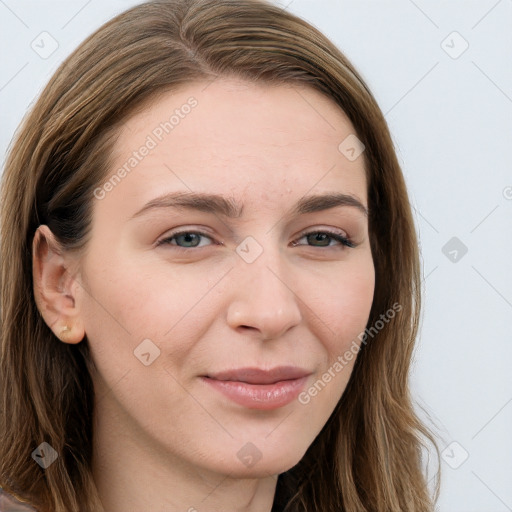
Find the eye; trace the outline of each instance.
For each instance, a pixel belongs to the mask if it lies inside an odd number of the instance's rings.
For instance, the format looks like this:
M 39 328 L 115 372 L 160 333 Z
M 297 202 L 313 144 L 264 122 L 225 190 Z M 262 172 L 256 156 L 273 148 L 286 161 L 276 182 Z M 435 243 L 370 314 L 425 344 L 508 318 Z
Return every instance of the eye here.
M 187 249 L 199 247 L 203 247 L 205 244 L 200 245 L 200 238 L 206 238 L 212 240 L 209 236 L 204 233 L 197 231 L 181 231 L 172 234 L 168 237 L 161 240 L 157 243 L 157 246 L 164 245 L 174 245 L 182 249 Z M 177 243 L 173 243 L 174 240 Z
M 356 244 L 349 238 L 338 232 L 334 232 L 329 230 L 316 230 L 318 231 L 303 232 L 298 240 L 306 238 L 308 242 L 313 244 L 312 247 L 328 247 L 343 246 L 351 248 L 356 247 Z M 157 246 L 166 245 L 172 245 L 179 249 L 192 249 L 202 247 L 209 244 L 201 244 L 201 239 L 207 239 L 211 241 L 211 237 L 200 231 L 184 231 L 186 230 L 173 233 L 169 236 L 161 240 L 156 244 Z M 293 247 L 304 245 L 295 241 L 291 243 Z M 338 244 L 330 244 L 334 240 Z M 318 241 L 319 245 L 315 245 Z
M 341 245 L 351 248 L 354 248 L 356 245 L 351 239 L 345 236 L 340 233 L 327 230 L 317 230 L 319 231 L 304 232 L 298 240 L 305 238 L 307 238 L 308 242 L 313 243 L 319 242 L 321 245 L 313 245 L 313 247 L 334 247 L 330 243 L 333 239 Z M 294 246 L 303 245 L 305 244 L 300 244 L 296 241 L 291 244 Z

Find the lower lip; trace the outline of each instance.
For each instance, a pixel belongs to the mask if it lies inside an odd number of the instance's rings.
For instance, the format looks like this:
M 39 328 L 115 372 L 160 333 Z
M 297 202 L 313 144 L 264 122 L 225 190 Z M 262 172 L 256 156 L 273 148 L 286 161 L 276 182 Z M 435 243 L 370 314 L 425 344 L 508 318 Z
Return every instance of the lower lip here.
M 303 388 L 308 376 L 297 379 L 285 380 L 270 384 L 253 384 L 237 381 L 225 381 L 217 380 L 207 377 L 201 378 L 211 386 L 236 403 L 247 408 L 255 409 L 268 410 L 279 408 L 291 403 L 299 394 Z

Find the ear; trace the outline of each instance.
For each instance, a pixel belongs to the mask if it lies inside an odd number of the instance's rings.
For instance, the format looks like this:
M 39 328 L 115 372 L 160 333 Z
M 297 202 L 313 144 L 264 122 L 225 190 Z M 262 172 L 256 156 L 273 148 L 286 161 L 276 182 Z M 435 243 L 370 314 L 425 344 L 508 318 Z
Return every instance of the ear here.
M 78 309 L 76 300 L 80 285 L 73 273 L 71 258 L 67 257 L 48 226 L 40 224 L 35 233 L 32 245 L 32 263 L 35 300 L 39 310 L 45 321 L 59 339 L 66 343 L 75 344 L 80 342 L 84 338 L 85 332 L 83 322 Z

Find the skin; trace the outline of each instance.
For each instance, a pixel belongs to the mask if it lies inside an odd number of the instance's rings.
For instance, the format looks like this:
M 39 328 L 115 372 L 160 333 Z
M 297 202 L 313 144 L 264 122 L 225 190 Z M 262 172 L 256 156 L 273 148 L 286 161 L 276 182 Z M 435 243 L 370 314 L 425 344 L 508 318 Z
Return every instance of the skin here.
M 211 372 L 250 366 L 268 369 L 283 365 L 294 365 L 310 371 L 304 390 L 318 380 L 364 331 L 372 303 L 375 278 L 366 215 L 351 205 L 300 215 L 288 213 L 302 196 L 336 191 L 354 196 L 367 208 L 366 180 L 363 157 L 350 162 L 338 149 L 338 144 L 355 131 L 343 112 L 329 99 L 310 88 L 256 84 L 220 77 L 210 84 L 196 83 L 163 95 L 123 125 L 115 148 L 113 173 L 139 148 L 156 127 L 192 96 L 199 102 L 127 176 L 100 200 L 93 198 L 92 234 L 85 251 L 78 255 L 61 252 L 47 226 L 40 226 L 34 240 L 34 275 L 36 300 L 46 322 L 65 343 L 79 343 L 87 336 L 97 371 L 93 376 L 96 396 L 93 474 L 106 511 L 271 511 L 277 476 L 297 464 L 328 419 L 345 388 L 353 368 L 354 358 L 306 405 L 296 400 L 274 410 L 258 410 L 237 405 L 199 378 Z M 206 192 L 231 196 L 244 205 L 243 216 L 232 219 L 201 211 L 160 208 L 132 218 L 147 202 L 167 191 Z M 332 238 L 326 242 L 302 235 L 304 231 L 340 230 L 358 245 L 349 248 Z M 160 356 L 146 367 L 133 353 L 143 339 L 149 339 L 160 349 Z M 250 235 L 264 251 L 251 263 L 246 262 L 235 249 Z M 176 228 L 204 232 L 207 236 L 192 241 L 180 236 L 159 247 L 155 243 L 172 235 Z M 261 458 L 249 467 L 236 455 L 243 447 Z

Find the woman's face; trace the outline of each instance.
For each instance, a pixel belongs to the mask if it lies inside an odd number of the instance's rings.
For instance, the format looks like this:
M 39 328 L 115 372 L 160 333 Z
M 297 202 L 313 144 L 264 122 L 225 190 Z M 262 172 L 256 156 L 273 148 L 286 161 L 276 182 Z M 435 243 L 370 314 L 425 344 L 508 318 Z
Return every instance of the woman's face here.
M 192 467 L 239 477 L 282 473 L 298 462 L 326 422 L 345 389 L 355 361 L 345 356 L 366 326 L 374 293 L 374 268 L 368 235 L 366 183 L 363 158 L 354 142 L 354 128 L 336 105 L 312 89 L 287 86 L 269 86 L 218 78 L 212 83 L 190 84 L 176 92 L 166 93 L 124 124 L 114 151 L 115 163 L 105 181 L 95 190 L 91 239 L 80 263 L 81 288 L 76 301 L 98 372 L 93 378 L 97 394 L 96 413 L 100 428 L 126 443 L 129 453 Z M 317 198 L 326 194 L 345 194 L 336 201 Z M 337 236 L 349 238 L 355 247 L 346 246 Z

